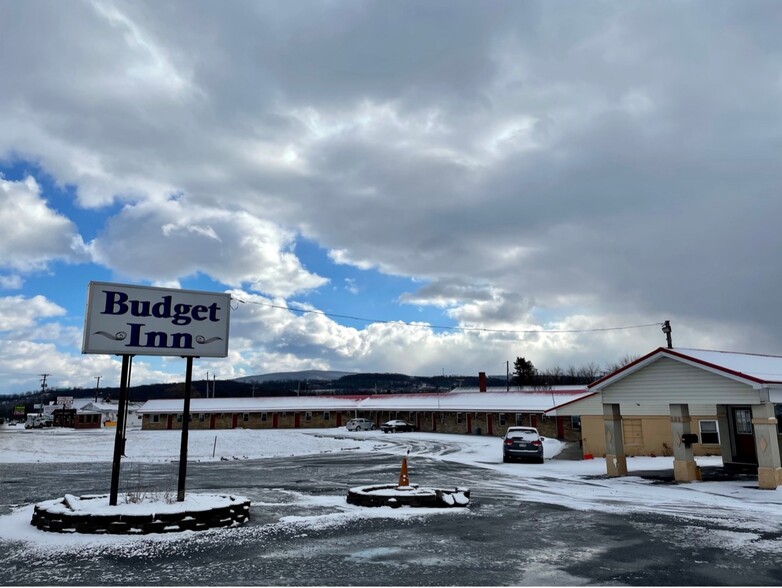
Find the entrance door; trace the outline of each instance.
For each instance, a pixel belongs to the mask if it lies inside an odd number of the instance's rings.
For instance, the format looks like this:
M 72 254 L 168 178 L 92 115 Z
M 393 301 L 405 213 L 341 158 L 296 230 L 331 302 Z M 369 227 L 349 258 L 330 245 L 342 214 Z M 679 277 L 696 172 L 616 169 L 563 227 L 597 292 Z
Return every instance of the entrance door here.
M 167 422 L 167 427 L 165 427 L 169 430 L 173 429 L 173 421 L 174 415 L 168 415 Z
M 467 425 L 467 433 L 472 433 L 472 414 L 468 412 L 466 421 Z
M 232 416 L 232 427 L 233 429 L 237 428 L 238 422 L 238 414 L 236 413 L 235 412 Z
M 296 412 L 294 416 L 294 427 L 298 429 L 301 425 L 300 426 L 301 420 L 301 416 L 299 412 Z
M 537 426 L 537 415 L 533 414 L 531 414 L 530 417 L 530 426 L 534 428 L 538 427 Z
M 752 424 L 751 420 L 752 416 L 750 407 L 734 407 L 731 413 L 734 436 L 734 453 L 733 457 L 734 461 L 741 463 L 757 463 L 757 457 Z
M 431 429 L 433 432 L 437 431 L 437 414 L 433 411 L 431 414 Z
M 556 418 L 557 436 L 558 439 L 564 439 L 564 417 L 557 416 Z
M 279 426 L 279 422 L 278 413 L 273 413 L 272 416 L 272 428 L 277 429 Z
M 211 414 L 210 417 L 210 429 L 215 429 L 216 427 L 216 414 Z
M 487 413 L 486 417 L 487 423 L 487 433 L 488 435 L 492 435 L 494 434 L 493 429 L 493 414 L 491 413 Z

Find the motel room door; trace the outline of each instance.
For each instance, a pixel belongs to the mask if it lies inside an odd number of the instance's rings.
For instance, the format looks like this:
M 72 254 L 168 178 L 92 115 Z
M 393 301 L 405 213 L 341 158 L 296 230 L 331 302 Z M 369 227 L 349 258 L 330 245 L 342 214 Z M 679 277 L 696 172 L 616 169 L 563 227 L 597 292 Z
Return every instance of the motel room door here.
M 731 414 L 731 422 L 733 437 L 732 442 L 733 458 L 735 462 L 741 463 L 758 464 L 755 444 L 755 440 L 753 432 L 751 406 L 732 407 Z

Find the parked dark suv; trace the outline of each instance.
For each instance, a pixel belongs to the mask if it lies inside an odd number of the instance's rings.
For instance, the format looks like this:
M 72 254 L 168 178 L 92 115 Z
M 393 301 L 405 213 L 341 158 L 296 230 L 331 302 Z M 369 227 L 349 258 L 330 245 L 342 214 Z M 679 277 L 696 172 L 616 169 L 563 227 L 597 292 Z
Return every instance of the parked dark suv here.
M 508 462 L 519 459 L 527 459 L 539 463 L 544 463 L 543 442 L 536 428 L 512 426 L 508 428 L 503 440 L 503 462 Z

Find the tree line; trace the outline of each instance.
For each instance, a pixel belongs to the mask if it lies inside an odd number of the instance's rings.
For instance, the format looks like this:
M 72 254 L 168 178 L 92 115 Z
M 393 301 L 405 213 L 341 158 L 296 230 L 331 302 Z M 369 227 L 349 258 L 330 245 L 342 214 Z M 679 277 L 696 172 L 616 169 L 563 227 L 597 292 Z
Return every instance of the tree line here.
M 520 386 L 548 388 L 559 385 L 587 385 L 635 361 L 638 357 L 628 354 L 617 361 L 609 363 L 602 367 L 594 362 L 589 362 L 580 366 L 571 366 L 564 368 L 556 366 L 545 371 L 538 371 L 530 360 L 518 356 L 514 362 L 511 383 L 515 386 Z

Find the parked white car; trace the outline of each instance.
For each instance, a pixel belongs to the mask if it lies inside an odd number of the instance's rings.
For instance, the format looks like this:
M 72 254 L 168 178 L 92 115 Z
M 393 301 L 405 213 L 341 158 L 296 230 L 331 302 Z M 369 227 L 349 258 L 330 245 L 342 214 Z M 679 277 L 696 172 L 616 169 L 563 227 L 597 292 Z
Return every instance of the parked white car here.
M 357 431 L 374 430 L 378 427 L 369 419 L 363 418 L 355 418 L 348 421 L 345 428 L 349 431 Z

